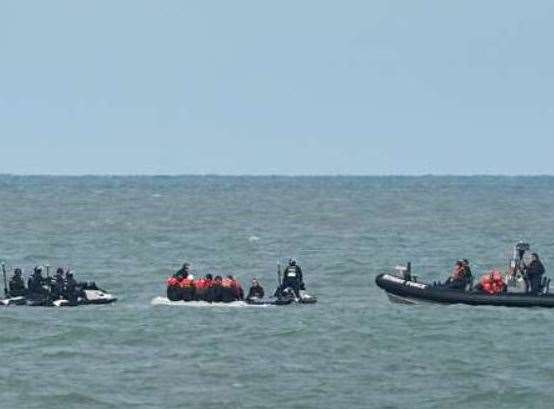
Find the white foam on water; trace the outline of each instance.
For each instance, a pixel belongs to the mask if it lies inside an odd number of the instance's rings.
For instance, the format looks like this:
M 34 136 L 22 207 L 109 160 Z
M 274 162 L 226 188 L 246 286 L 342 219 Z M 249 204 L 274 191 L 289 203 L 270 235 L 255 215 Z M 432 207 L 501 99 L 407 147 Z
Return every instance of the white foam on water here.
M 260 240 L 260 237 L 256 236 L 251 236 L 248 238 L 249 242 L 255 242 Z
M 210 303 L 203 301 L 191 301 L 187 302 L 183 301 L 171 301 L 166 297 L 159 296 L 151 299 L 151 305 L 158 306 L 176 306 L 183 307 L 206 308 L 261 308 L 270 307 L 270 305 L 252 305 L 247 303 L 243 301 L 237 301 L 229 303 Z

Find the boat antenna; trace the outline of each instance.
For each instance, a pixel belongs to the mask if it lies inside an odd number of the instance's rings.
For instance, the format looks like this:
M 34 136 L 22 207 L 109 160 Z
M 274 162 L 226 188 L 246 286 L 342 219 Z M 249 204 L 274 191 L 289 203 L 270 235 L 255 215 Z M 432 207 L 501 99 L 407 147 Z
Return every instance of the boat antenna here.
M 1 265 L 3 277 L 4 287 L 4 293 L 6 297 L 8 296 L 7 281 L 7 279 L 5 265 L 3 262 Z

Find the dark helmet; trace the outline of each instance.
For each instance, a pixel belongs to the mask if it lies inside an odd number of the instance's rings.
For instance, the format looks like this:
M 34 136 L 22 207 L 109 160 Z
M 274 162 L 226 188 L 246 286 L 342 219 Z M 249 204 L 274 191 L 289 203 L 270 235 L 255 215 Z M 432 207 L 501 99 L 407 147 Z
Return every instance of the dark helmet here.
M 191 268 L 191 264 L 187 262 L 185 262 L 182 267 L 183 270 L 189 270 Z
M 43 270 L 42 266 L 36 266 L 34 269 L 34 274 L 37 275 L 41 275 Z
M 213 275 L 209 273 L 205 275 L 205 278 L 208 280 L 213 280 Z
M 216 275 L 214 280 L 217 281 L 222 281 L 222 277 L 220 275 Z
M 537 260 L 539 259 L 539 255 L 535 252 L 531 253 L 531 256 L 536 258 Z
M 19 268 L 15 268 L 14 271 L 14 275 L 17 276 L 21 276 L 22 274 L 22 270 Z
M 58 269 L 57 267 L 56 274 L 59 275 L 63 275 L 64 273 L 64 272 L 63 268 L 59 267 Z
M 296 266 L 297 261 L 296 260 L 295 258 L 290 258 L 289 261 L 289 265 L 292 266 Z
M 230 274 L 225 277 L 231 280 L 235 280 L 234 279 L 233 275 Z

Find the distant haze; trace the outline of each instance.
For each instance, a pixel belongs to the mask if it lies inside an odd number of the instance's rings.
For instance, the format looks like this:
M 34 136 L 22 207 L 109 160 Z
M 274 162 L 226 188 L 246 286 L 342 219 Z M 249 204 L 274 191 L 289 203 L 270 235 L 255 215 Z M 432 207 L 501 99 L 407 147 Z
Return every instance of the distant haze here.
M 299 1 L 24 1 L 5 0 L 0 3 L 0 173 L 43 174 L 452 174 L 554 174 L 554 53 L 554 3 L 550 1 L 516 2 L 496 1 L 349 1 L 343 2 Z

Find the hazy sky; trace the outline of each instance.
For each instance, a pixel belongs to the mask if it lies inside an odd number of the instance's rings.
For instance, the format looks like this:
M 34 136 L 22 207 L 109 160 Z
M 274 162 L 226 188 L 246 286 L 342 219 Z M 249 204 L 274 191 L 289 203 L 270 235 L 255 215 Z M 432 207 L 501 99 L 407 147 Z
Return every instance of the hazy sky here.
M 550 1 L 323 1 L 135 1 L 41 1 L 0 1 L 0 173 L 249 174 L 475 174 L 554 174 L 554 2 Z

